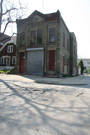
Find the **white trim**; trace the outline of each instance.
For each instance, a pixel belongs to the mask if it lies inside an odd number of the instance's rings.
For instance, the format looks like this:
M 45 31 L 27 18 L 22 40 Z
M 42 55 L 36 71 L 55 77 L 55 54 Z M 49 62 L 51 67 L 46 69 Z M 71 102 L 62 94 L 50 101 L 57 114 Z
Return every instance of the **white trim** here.
M 27 48 L 26 51 L 33 51 L 44 50 L 44 48 L 42 47 L 40 48 Z
M 9 53 L 13 53 L 13 45 L 8 45 L 7 48 L 7 52 Z
M 10 63 L 10 56 L 2 56 L 1 59 L 1 64 L 6 64 L 7 65 L 8 64 L 9 67 Z M 6 61 L 5 63 L 4 60 L 6 57 Z M 9 59 L 9 63 L 6 63 L 8 62 L 8 57 Z
M 12 64 L 16 64 L 16 56 L 12 56 Z M 13 63 L 13 58 L 15 58 L 15 63 Z
M 2 70 L 6 69 L 10 69 L 10 70 L 14 68 L 14 66 L 0 66 L 1 71 Z
M 1 47 L 0 51 L 2 51 L 5 46 L 10 45 L 16 45 L 13 41 L 9 41 L 7 42 Z

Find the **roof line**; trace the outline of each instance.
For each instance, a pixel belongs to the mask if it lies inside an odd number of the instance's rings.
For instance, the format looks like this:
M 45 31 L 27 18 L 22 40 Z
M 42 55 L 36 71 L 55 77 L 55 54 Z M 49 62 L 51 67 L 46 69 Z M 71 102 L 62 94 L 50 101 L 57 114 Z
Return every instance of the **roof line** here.
M 13 44 L 16 45 L 11 39 L 12 42 L 9 41 L 7 42 L 1 47 L 0 52 L 2 51 L 5 46 L 9 44 Z

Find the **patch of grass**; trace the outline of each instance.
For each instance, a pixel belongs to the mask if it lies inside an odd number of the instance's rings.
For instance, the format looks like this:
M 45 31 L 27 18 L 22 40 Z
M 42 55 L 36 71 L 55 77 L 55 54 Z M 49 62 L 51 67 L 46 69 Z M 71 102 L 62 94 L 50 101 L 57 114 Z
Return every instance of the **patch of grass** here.
M 67 74 L 63 74 L 63 77 L 69 77 L 69 75 Z
M 0 73 L 6 73 L 7 71 L 7 69 L 3 69 L 5 70 L 0 70 Z
M 80 76 L 78 74 L 74 75 L 65 74 L 61 77 L 71 77 Z
M 16 68 L 14 68 L 12 69 L 7 71 L 6 73 L 9 74 L 16 74 Z
M 3 73 L 5 72 L 2 70 L 0 70 L 0 74 Z
M 8 70 L 9 69 L 0 70 L 0 75 L 1 73 L 12 74 L 16 74 L 16 68 L 12 68 L 14 69 Z

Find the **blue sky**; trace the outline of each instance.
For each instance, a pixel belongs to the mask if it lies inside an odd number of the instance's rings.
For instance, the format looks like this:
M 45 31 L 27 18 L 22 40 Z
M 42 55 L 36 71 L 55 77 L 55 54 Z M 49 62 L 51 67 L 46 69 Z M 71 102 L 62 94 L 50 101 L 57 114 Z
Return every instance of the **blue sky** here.
M 26 15 L 26 17 L 30 15 L 34 10 L 37 10 L 43 13 L 47 13 L 56 12 L 58 10 L 60 11 L 63 18 L 66 24 L 70 31 L 70 32 L 74 32 L 76 36 L 78 45 L 78 57 L 81 58 L 90 58 L 90 0 L 21 0 L 26 4 L 27 2 L 28 9 Z

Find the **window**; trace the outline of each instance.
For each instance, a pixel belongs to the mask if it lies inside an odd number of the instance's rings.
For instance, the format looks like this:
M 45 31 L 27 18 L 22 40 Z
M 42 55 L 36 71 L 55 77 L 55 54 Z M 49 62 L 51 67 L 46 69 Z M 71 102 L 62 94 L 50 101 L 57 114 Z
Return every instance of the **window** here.
M 22 47 L 25 43 L 25 33 L 24 32 L 20 34 L 20 44 Z
M 67 39 L 67 50 L 69 50 L 69 39 Z
M 12 53 L 13 51 L 13 45 L 9 45 L 11 46 L 8 46 L 7 51 L 8 53 Z
M 31 31 L 31 44 L 36 44 L 36 31 Z
M 38 44 L 42 44 L 42 30 L 38 30 L 37 33 L 37 42 Z
M 74 55 L 75 53 L 75 44 L 74 46 Z
M 1 64 L 6 64 L 6 57 L 1 57 Z
M 16 57 L 14 55 L 12 58 L 12 64 L 15 64 L 16 62 Z
M 67 72 L 68 72 L 69 60 L 67 57 Z
M 63 71 L 64 73 L 64 68 L 65 60 L 65 56 L 63 56 Z
M 54 41 L 55 43 L 55 28 L 50 28 L 49 31 L 49 42 L 53 43 Z
M 65 48 L 65 33 L 63 33 L 63 45 Z

